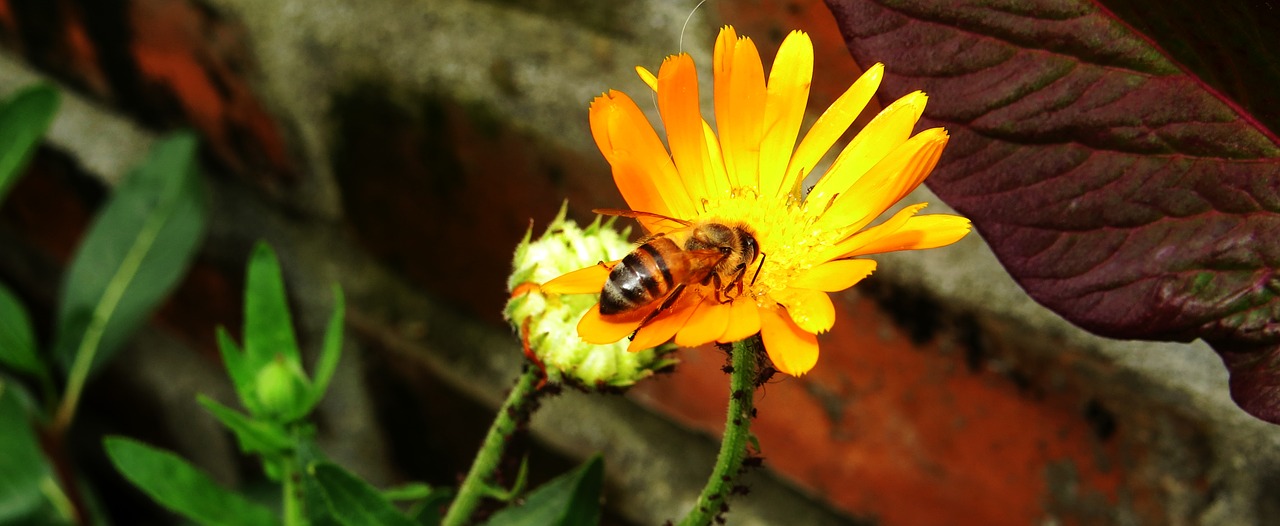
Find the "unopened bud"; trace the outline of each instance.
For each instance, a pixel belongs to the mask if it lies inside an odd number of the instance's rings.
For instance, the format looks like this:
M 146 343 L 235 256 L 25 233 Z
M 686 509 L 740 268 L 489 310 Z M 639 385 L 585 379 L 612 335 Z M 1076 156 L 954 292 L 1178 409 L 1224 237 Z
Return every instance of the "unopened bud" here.
M 255 384 L 257 398 L 261 407 L 265 414 L 286 419 L 286 420 L 302 416 L 293 414 L 303 404 L 308 392 L 306 379 L 297 364 L 288 363 L 282 355 L 277 355 L 276 359 L 266 364 L 258 371 Z
M 538 240 L 531 240 L 531 230 L 517 247 L 508 288 L 512 295 L 503 314 L 528 342 L 529 349 L 545 368 L 549 381 L 571 384 L 588 389 L 625 387 L 675 363 L 670 346 L 627 353 L 627 340 L 605 345 L 596 345 L 582 341 L 577 332 L 577 323 L 599 300 L 598 294 L 544 294 L 537 286 L 569 272 L 601 262 L 622 259 L 633 247 L 627 240 L 629 228 L 620 232 L 614 228 L 612 220 L 602 222 L 599 217 L 584 229 L 565 218 L 567 207 L 562 207 L 560 213 Z

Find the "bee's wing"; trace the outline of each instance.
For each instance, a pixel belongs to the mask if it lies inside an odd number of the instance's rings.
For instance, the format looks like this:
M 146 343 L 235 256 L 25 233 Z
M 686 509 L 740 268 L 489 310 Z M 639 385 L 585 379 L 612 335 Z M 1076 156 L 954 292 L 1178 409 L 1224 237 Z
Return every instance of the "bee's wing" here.
M 642 218 L 656 219 L 658 221 L 639 221 L 648 228 L 650 225 L 664 221 L 674 223 L 683 227 L 688 227 L 692 225 L 692 222 L 660 214 L 649 212 L 618 209 L 601 209 L 593 209 L 594 213 L 601 215 L 624 217 L 636 219 L 638 221 Z
M 723 252 L 717 249 L 701 249 L 697 250 L 687 250 L 683 252 L 684 258 L 685 256 L 688 267 L 693 271 L 688 273 L 685 283 L 697 283 L 703 280 L 723 261 L 726 256 Z
M 692 232 L 694 228 L 692 224 L 670 230 L 653 233 L 642 237 L 636 243 L 637 246 L 647 243 L 655 239 L 665 237 L 670 239 L 682 248 Z

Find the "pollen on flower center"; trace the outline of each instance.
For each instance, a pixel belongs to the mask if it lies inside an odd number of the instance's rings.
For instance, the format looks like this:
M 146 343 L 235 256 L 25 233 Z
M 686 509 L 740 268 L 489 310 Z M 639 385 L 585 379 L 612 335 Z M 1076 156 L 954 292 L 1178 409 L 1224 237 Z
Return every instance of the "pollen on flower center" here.
M 823 261 L 819 260 L 822 248 L 838 241 L 838 232 L 814 228 L 818 216 L 805 212 L 798 202 L 792 199 L 763 198 L 754 188 L 735 188 L 727 197 L 703 200 L 701 208 L 703 212 L 695 220 L 728 223 L 743 223 L 754 232 L 764 260 L 756 277 L 756 269 L 749 269 L 744 279 L 749 285 L 751 295 L 759 301 L 773 291 L 785 289 L 796 278 Z

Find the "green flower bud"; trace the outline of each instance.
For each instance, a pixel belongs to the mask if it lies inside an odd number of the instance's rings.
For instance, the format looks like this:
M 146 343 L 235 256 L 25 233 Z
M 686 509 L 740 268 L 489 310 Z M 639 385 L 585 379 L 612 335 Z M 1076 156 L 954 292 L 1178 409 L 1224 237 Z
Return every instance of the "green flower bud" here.
M 288 420 L 299 418 L 298 411 L 307 401 L 308 383 L 298 364 L 289 362 L 281 355 L 277 355 L 276 359 L 263 366 L 256 375 L 255 384 L 256 395 L 263 412 L 267 415 Z
M 627 239 L 629 228 L 620 232 L 614 228 L 612 219 L 602 222 L 599 217 L 584 229 L 566 218 L 567 203 L 538 240 L 531 240 L 532 228 L 517 247 L 507 288 L 512 294 L 503 315 L 527 341 L 529 348 L 545 369 L 549 381 L 574 385 L 588 390 L 625 387 L 675 363 L 671 356 L 672 345 L 633 353 L 627 351 L 627 340 L 605 345 L 588 344 L 579 338 L 576 327 L 581 317 L 599 301 L 599 294 L 543 294 L 537 286 L 569 272 L 602 262 L 621 259 L 634 247 Z

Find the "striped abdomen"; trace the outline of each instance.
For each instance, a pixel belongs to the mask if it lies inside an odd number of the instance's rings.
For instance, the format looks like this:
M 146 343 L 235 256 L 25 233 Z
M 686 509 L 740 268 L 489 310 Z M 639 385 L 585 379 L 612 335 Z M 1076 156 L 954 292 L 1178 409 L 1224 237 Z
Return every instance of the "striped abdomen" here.
M 659 237 L 641 245 L 626 256 L 610 273 L 601 294 L 600 314 L 609 315 L 629 312 L 649 304 L 669 294 L 675 285 L 679 283 L 687 269 L 687 262 L 682 249 L 668 237 Z

